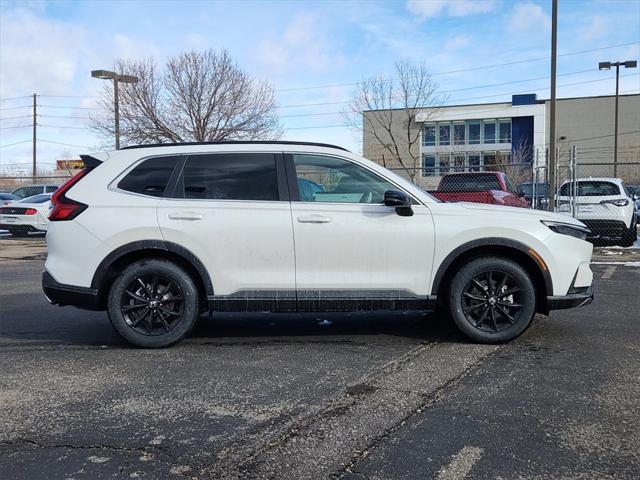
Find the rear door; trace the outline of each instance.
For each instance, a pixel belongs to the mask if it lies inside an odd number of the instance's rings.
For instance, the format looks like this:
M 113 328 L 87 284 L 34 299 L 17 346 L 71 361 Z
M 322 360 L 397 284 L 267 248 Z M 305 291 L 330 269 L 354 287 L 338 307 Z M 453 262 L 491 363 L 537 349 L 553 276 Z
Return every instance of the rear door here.
M 246 304 L 248 310 L 253 300 L 263 301 L 264 310 L 284 308 L 284 301 L 295 299 L 295 274 L 292 224 L 282 154 L 241 152 L 190 155 L 186 159 L 171 198 L 163 198 L 158 205 L 158 220 L 163 238 L 187 249 L 197 256 L 207 269 L 211 278 L 216 299 L 222 302 L 229 300 Z

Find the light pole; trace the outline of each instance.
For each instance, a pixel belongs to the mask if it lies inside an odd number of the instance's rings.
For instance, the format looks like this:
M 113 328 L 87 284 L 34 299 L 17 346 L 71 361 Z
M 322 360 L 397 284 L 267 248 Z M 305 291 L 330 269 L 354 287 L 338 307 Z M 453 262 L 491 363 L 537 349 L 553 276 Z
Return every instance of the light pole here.
M 137 83 L 138 79 L 136 76 L 117 74 L 116 72 L 105 70 L 93 70 L 91 73 L 92 78 L 95 78 L 107 80 L 113 80 L 114 90 L 114 110 L 115 132 L 115 149 L 120 149 L 119 106 L 118 85 L 120 82 L 125 83 Z
M 618 130 L 618 110 L 619 88 L 619 72 L 620 66 L 624 66 L 626 68 L 637 68 L 637 61 L 633 60 L 634 61 L 614 62 L 599 62 L 598 66 L 600 70 L 610 70 L 612 66 L 616 66 L 616 90 L 615 97 L 614 130 L 614 177 L 617 177 L 617 164 Z

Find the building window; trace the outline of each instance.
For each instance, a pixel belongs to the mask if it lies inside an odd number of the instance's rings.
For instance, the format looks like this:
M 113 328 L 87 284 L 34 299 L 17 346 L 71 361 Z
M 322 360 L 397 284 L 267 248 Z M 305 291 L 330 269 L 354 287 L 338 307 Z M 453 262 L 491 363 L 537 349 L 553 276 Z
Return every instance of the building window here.
M 434 175 L 435 167 L 435 156 L 431 155 L 423 155 L 422 160 L 422 176 L 430 176 Z
M 480 132 L 481 128 L 480 127 L 480 122 L 470 122 L 468 125 L 468 144 L 480 144 L 481 133 Z
M 511 121 L 499 121 L 499 143 L 511 143 Z
M 454 171 L 457 172 L 464 172 L 465 170 L 465 155 L 463 154 L 455 154 L 453 158 L 453 163 Z
M 439 145 L 450 145 L 451 125 L 449 124 L 439 124 L 438 127 L 438 131 Z
M 422 146 L 435 146 L 436 142 L 435 141 L 435 124 L 426 124 L 423 128 Z
M 481 156 L 479 155 L 469 155 L 468 158 L 469 171 L 474 172 L 480 171 L 480 170 L 481 160 L 480 162 Z
M 484 122 L 484 138 L 483 143 L 488 144 L 492 144 L 496 143 L 496 125 L 494 121 L 489 122 Z
M 458 145 L 464 145 L 465 143 L 465 127 L 464 123 L 459 124 L 455 123 L 453 126 L 453 144 Z
M 439 155 L 438 158 L 438 169 L 436 170 L 436 174 L 441 174 L 439 175 L 445 174 L 450 172 L 450 156 L 448 155 Z

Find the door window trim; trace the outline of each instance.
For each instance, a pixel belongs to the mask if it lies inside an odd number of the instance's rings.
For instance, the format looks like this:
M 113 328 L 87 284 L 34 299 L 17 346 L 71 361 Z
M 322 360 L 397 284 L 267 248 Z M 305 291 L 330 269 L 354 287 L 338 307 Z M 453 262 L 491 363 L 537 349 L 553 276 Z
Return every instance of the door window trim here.
M 377 207 L 385 205 L 382 203 L 339 202 L 307 202 L 300 200 L 300 195 L 294 159 L 294 155 L 304 155 L 317 157 L 319 156 L 339 159 L 350 163 L 362 168 L 386 181 L 411 198 L 413 205 L 423 205 L 423 203 L 415 197 L 412 193 L 408 192 L 402 187 L 395 182 L 372 169 L 349 158 L 339 155 L 304 151 L 300 152 L 284 152 L 284 159 L 287 178 L 291 201 L 299 204 L 330 205 L 373 206 Z

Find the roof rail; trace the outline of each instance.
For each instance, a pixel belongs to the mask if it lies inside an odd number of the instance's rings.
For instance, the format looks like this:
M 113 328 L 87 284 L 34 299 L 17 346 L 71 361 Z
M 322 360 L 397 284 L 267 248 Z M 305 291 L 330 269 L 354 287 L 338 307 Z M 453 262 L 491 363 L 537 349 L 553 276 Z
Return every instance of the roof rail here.
M 312 142 L 288 141 L 206 141 L 204 142 L 186 142 L 166 143 L 133 145 L 122 147 L 121 150 L 125 150 L 143 148 L 163 147 L 180 146 L 214 145 L 236 144 L 240 145 L 244 144 L 253 145 L 259 145 L 263 144 L 272 145 L 300 145 L 322 147 L 333 148 L 349 152 L 348 150 L 339 146 L 329 144 Z

